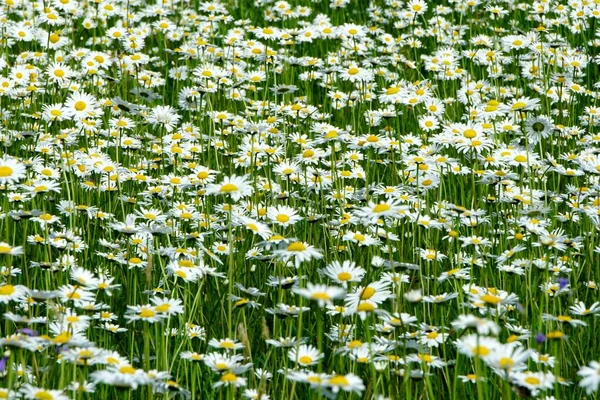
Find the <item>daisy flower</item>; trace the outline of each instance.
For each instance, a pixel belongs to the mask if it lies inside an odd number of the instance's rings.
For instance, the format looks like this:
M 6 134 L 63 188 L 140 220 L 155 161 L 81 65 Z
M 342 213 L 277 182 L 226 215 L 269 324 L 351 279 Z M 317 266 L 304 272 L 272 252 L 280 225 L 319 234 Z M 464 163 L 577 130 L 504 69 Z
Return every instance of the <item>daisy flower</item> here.
M 65 104 L 65 108 L 69 114 L 69 115 L 78 120 L 81 120 L 88 117 L 95 117 L 100 116 L 102 112 L 97 101 L 93 96 L 86 93 L 77 91 L 70 95 Z
M 345 288 L 347 288 L 349 282 L 360 282 L 366 273 L 366 270 L 360 267 L 356 266 L 356 263 L 346 260 L 341 263 L 338 261 L 331 262 L 325 269 L 321 270 L 323 274 L 331 279 L 336 283 L 341 284 Z
M 169 133 L 173 131 L 177 125 L 179 120 L 181 117 L 172 106 L 157 106 L 152 109 L 150 114 L 146 118 L 147 122 L 153 125 L 154 127 L 161 126 Z
M 35 387 L 30 384 L 24 384 L 19 391 L 25 399 L 32 400 L 41 400 L 39 399 L 48 400 L 69 400 L 69 397 L 60 390 L 54 390 L 46 389 Z
M 230 195 L 233 200 L 237 201 L 243 197 L 251 195 L 253 191 L 253 187 L 249 183 L 246 177 L 233 175 L 225 178 L 220 184 L 209 184 L 206 188 L 206 194 L 213 195 Z
M 338 393 L 339 391 L 352 392 L 359 394 L 366 389 L 363 383 L 362 379 L 351 373 L 349 373 L 345 375 L 334 375 L 328 378 L 326 382 L 326 387 L 330 389 L 334 393 Z
M 556 377 L 550 372 L 536 372 L 527 371 L 523 372 L 516 372 L 511 374 L 510 378 L 513 384 L 529 389 L 532 393 L 535 397 L 540 391 L 553 389 L 554 385 L 556 381 Z
M 21 246 L 14 246 L 14 247 L 5 242 L 0 242 L 0 256 L 5 255 L 17 256 L 23 254 L 23 247 Z
M 301 344 L 297 349 L 293 348 L 289 351 L 288 356 L 290 360 L 294 362 L 303 367 L 317 364 L 324 356 L 324 354 L 314 347 L 310 345 Z
M 157 322 L 161 320 L 165 317 L 165 313 L 159 313 L 153 305 L 148 304 L 141 306 L 133 306 L 127 305 L 127 311 L 125 315 L 125 319 L 130 323 L 136 321 L 142 321 L 152 323 Z
M 356 64 L 352 64 L 346 68 L 345 68 L 340 71 L 340 78 L 343 80 L 353 82 L 363 81 L 364 82 L 372 80 L 373 76 L 372 72 L 365 68 L 361 67 Z
M 106 369 L 93 371 L 90 375 L 92 383 L 97 384 L 101 383 L 121 388 L 130 388 L 135 390 L 141 385 L 148 385 L 151 381 L 148 376 L 143 370 L 134 368 L 134 367 L 128 364 L 123 364 L 121 365 L 111 365 Z
M 390 297 L 393 293 L 389 290 L 390 282 L 376 281 L 364 287 L 361 286 L 355 289 L 353 293 L 347 295 L 345 301 L 347 307 L 352 308 L 359 307 L 360 303 L 367 302 L 376 305 L 381 304 Z
M 317 249 L 305 242 L 299 241 L 293 241 L 288 244 L 287 248 L 277 250 L 273 251 L 273 255 L 281 259 L 285 262 L 287 262 L 292 259 L 294 259 L 294 263 L 297 269 L 302 262 L 309 261 L 312 259 L 319 259 L 323 257 L 321 250 Z
M 315 300 L 317 301 L 319 306 L 322 307 L 326 305 L 332 304 L 333 300 L 341 298 L 345 295 L 345 290 L 342 288 L 333 286 L 329 286 L 321 284 L 313 284 L 308 282 L 306 288 L 295 287 L 291 290 L 297 294 L 308 299 Z
M 213 387 L 216 388 L 223 386 L 228 386 L 241 387 L 247 385 L 247 379 L 238 375 L 242 373 L 248 368 L 243 367 L 239 367 L 232 370 L 225 372 L 216 383 L 214 383 Z
M 459 352 L 469 357 L 478 357 L 485 359 L 492 356 L 493 353 L 501 344 L 494 338 L 482 336 L 475 334 L 470 334 L 462 337 L 456 341 L 456 346 Z
M 25 286 L 19 285 L 4 284 L 0 286 L 0 303 L 8 304 L 11 301 L 15 302 L 19 302 L 25 299 L 28 295 L 28 291 Z
M 9 184 L 17 182 L 25 177 L 26 173 L 26 167 L 24 163 L 18 161 L 14 158 L 5 155 L 4 157 L 0 158 L 0 184 Z
M 284 228 L 293 225 L 303 218 L 297 214 L 299 213 L 294 209 L 290 207 L 286 206 L 278 206 L 273 208 L 269 208 L 267 212 L 267 217 L 271 222 Z
M 596 361 L 591 361 L 588 366 L 584 366 L 576 373 L 583 379 L 579 382 L 579 386 L 585 389 L 587 394 L 589 395 L 597 391 L 600 384 L 600 363 Z
M 214 338 L 210 340 L 208 344 L 210 347 L 222 349 L 229 351 L 235 351 L 243 348 L 244 346 L 243 344 L 231 339 L 227 338 L 223 339 L 218 339 Z

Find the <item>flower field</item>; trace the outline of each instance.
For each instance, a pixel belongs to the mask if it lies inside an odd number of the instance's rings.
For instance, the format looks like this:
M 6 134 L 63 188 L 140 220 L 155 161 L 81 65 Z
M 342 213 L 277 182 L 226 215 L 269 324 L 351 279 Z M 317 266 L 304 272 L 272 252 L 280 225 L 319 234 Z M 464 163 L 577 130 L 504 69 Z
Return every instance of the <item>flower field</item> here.
M 600 0 L 439 0 L 229 0 L 206 2 L 195 0 L 1 0 L 0 13 L 0 399 L 220 399 L 296 400 L 311 399 L 593 399 L 600 387 L 600 262 Z

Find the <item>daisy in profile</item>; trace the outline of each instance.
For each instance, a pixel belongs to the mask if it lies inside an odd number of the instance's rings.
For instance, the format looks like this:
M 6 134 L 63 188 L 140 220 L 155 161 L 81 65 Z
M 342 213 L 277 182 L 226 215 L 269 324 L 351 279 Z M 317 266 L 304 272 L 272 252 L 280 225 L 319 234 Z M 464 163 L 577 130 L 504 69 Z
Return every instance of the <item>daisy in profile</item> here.
M 252 218 L 246 217 L 238 217 L 236 223 L 237 224 L 245 226 L 249 230 L 254 234 L 259 236 L 265 240 L 272 236 L 272 232 L 266 224 L 258 221 Z
M 4 155 L 0 160 L 0 184 L 8 184 L 17 182 L 25 177 L 26 173 L 26 169 L 25 164 L 12 157 Z
M 313 284 L 308 282 L 306 288 L 295 287 L 291 290 L 297 294 L 308 299 L 315 300 L 317 301 L 320 307 L 332 304 L 333 300 L 341 298 L 345 295 L 345 290 L 342 288 L 333 286 L 329 286 L 321 284 Z
M 243 348 L 244 346 L 243 344 L 231 339 L 227 338 L 223 339 L 218 339 L 214 338 L 209 341 L 208 346 L 210 347 L 222 349 L 229 351 L 235 351 Z
M 461 314 L 450 324 L 456 329 L 464 329 L 473 328 L 477 330 L 478 334 L 483 335 L 487 335 L 492 334 L 496 335 L 500 332 L 500 328 L 496 322 L 482 318 L 478 318 L 477 316 L 468 314 L 467 315 Z
M 399 211 L 403 209 L 395 200 L 389 200 L 376 203 L 369 200 L 368 206 L 364 207 L 354 213 L 358 217 L 368 221 L 371 223 L 375 223 L 379 219 L 383 217 L 399 217 Z M 408 210 L 408 206 L 404 209 Z
M 580 301 L 574 305 L 569 307 L 570 312 L 575 315 L 585 316 L 586 315 L 595 315 L 600 313 L 600 302 L 596 302 L 589 306 L 590 307 L 586 306 L 584 302 Z
M 556 381 L 556 377 L 550 372 L 536 372 L 526 371 L 524 372 L 516 372 L 511 374 L 510 379 L 515 385 L 529 389 L 532 395 L 536 396 L 540 391 L 553 389 L 554 385 Z
M 339 391 L 352 392 L 359 394 L 366 389 L 361 378 L 351 373 L 349 373 L 345 375 L 334 375 L 328 378 L 326 382 L 326 386 L 334 393 L 338 393 Z
M 289 370 L 287 374 L 287 378 L 292 381 L 305 383 L 309 384 L 313 388 L 323 388 L 326 382 L 329 375 L 322 373 L 318 373 L 307 370 Z
M 221 183 L 207 185 L 206 190 L 206 194 L 213 195 L 230 195 L 233 200 L 237 201 L 243 197 L 251 195 L 253 191 L 253 188 L 248 181 L 246 177 L 233 175 L 225 178 Z
M 0 242 L 0 256 L 3 255 L 8 255 L 15 256 L 22 255 L 23 253 L 23 247 L 21 246 L 12 246 L 5 242 Z
M 476 334 L 470 334 L 460 338 L 456 342 L 456 346 L 459 352 L 469 357 L 479 357 L 485 360 L 493 356 L 493 352 L 501 346 L 497 339 L 489 337 L 480 336 Z
M 29 384 L 24 384 L 19 391 L 25 399 L 38 400 L 42 399 L 45 400 L 67 400 L 70 398 L 60 390 L 53 390 L 36 387 Z
M 540 100 L 536 98 L 520 97 L 515 99 L 507 106 L 501 106 L 502 111 L 515 112 L 522 112 L 529 111 L 538 110 L 541 106 Z
M 585 389 L 587 394 L 589 395 L 597 391 L 600 384 L 600 363 L 596 361 L 591 361 L 588 366 L 583 366 L 577 373 L 578 376 L 582 377 L 582 379 L 579 383 L 579 386 Z
M 106 370 L 99 370 L 95 371 L 90 374 L 91 381 L 95 384 L 99 384 L 100 383 L 120 388 L 125 388 L 136 389 L 141 385 L 148 385 L 151 381 L 147 374 L 142 370 L 125 363 L 126 364 L 110 365 Z
M 157 322 L 161 320 L 166 317 L 165 313 L 160 312 L 152 305 L 148 304 L 141 306 L 127 306 L 127 312 L 125 315 L 125 319 L 130 323 L 136 321 L 142 321 L 152 323 Z
M 216 372 L 220 372 L 232 369 L 240 365 L 240 363 L 243 359 L 243 357 L 239 355 L 222 354 L 215 352 L 210 353 L 202 357 L 202 361 L 211 369 Z M 193 358 L 186 357 L 188 359 L 193 360 Z
M 281 261 L 287 262 L 293 259 L 296 268 L 298 268 L 302 262 L 309 261 L 312 259 L 319 259 L 323 257 L 321 250 L 317 249 L 313 246 L 305 242 L 299 241 L 291 241 L 287 246 L 287 248 L 280 249 L 273 252 L 274 255 L 283 260 Z

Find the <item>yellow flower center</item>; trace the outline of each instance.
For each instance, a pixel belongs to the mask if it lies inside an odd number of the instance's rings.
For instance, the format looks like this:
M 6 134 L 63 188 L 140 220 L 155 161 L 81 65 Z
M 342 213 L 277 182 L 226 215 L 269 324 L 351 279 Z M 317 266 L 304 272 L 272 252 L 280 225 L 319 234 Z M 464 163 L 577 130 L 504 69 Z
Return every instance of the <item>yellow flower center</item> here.
M 427 338 L 430 339 L 436 339 L 439 335 L 439 333 L 434 331 L 435 332 L 431 332 L 427 334 Z
M 357 311 L 360 312 L 370 312 L 374 311 L 375 307 L 374 305 L 368 302 L 361 302 L 357 307 Z
M 285 223 L 289 221 L 290 219 L 288 215 L 282 214 L 280 214 L 276 216 L 276 220 L 281 223 Z
M 231 183 L 227 183 L 221 187 L 220 192 L 225 193 L 230 193 L 238 190 L 238 187 L 235 185 Z
M 119 369 L 120 374 L 121 373 L 126 374 L 133 374 L 137 371 L 136 370 L 134 367 L 130 366 L 124 366 Z
M 512 109 L 513 111 L 521 109 L 525 107 L 526 107 L 526 103 L 521 101 L 517 102 L 512 106 Z
M 517 155 L 514 159 L 514 161 L 521 163 L 523 163 L 527 161 L 527 157 L 523 155 Z
M 293 242 L 288 245 L 288 251 L 296 252 L 300 252 L 306 250 L 306 246 L 301 242 Z
M 0 166 L 0 177 L 8 177 L 12 175 L 14 171 L 11 167 L 5 166 Z
M 162 313 L 170 311 L 171 305 L 167 303 L 163 304 L 162 304 L 154 308 L 158 312 L 162 312 Z
M 15 291 L 15 289 L 13 285 L 7 285 L 9 284 L 1 286 L 0 287 L 0 296 L 8 296 L 14 293 Z M 1 250 L 0 252 L 1 254 Z
M 140 311 L 139 316 L 142 318 L 151 318 L 155 316 L 155 312 L 154 310 L 147 308 L 145 308 Z
M 338 280 L 343 281 L 347 281 L 351 279 L 352 277 L 352 275 L 350 273 L 346 272 L 342 272 L 337 275 Z
M 500 297 L 489 294 L 486 294 L 480 297 L 481 300 L 487 303 L 493 304 L 497 304 L 501 302 L 502 299 Z
M 464 137 L 470 139 L 471 139 L 477 136 L 477 132 L 475 130 L 471 129 L 467 129 L 463 134 Z
M 85 102 L 81 101 L 77 101 L 74 105 L 74 107 L 77 111 L 81 111 L 85 110 L 87 106 Z
M 361 242 L 365 240 L 365 236 L 361 234 L 357 234 L 359 233 L 355 234 L 353 238 L 358 241 L 362 241 Z
M 330 300 L 331 298 L 327 293 L 323 292 L 316 292 L 311 295 L 311 299 L 318 300 Z
M 479 345 L 475 347 L 474 347 L 472 351 L 474 355 L 479 356 L 485 356 L 489 354 L 490 354 L 490 349 L 484 346 Z
M 361 300 L 367 300 L 371 298 L 376 292 L 376 289 L 375 289 L 371 287 L 366 287 L 362 292 L 361 297 L 360 295 Z
M 499 360 L 499 364 L 501 368 L 509 368 L 513 366 L 514 365 L 514 361 L 510 358 L 506 357 L 504 357 Z
M 224 363 L 216 363 L 215 366 L 218 370 L 224 370 L 228 368 L 228 364 Z
M 419 355 L 419 356 L 423 362 L 430 363 L 433 361 L 433 357 L 427 354 L 421 354 L 423 355 Z
M 44 221 L 50 221 L 52 219 L 52 215 L 47 213 L 40 215 L 40 217 L 39 218 Z
M 298 359 L 298 361 L 299 363 L 304 364 L 308 364 L 312 363 L 313 360 L 312 359 L 310 356 L 303 356 Z
M 229 372 L 229 373 L 224 374 L 221 378 L 221 381 L 226 382 L 234 382 L 237 380 L 237 376 L 234 374 Z
M 341 375 L 337 375 L 329 379 L 329 383 L 332 385 L 339 386 L 345 386 L 349 385 L 349 381 L 345 378 L 346 377 Z
M 54 396 L 50 393 L 47 391 L 38 391 L 34 396 L 35 399 L 40 400 L 50 400 L 54 399 Z
M 525 377 L 525 382 L 532 385 L 536 385 L 540 384 L 540 380 L 538 378 L 531 376 L 526 378 Z

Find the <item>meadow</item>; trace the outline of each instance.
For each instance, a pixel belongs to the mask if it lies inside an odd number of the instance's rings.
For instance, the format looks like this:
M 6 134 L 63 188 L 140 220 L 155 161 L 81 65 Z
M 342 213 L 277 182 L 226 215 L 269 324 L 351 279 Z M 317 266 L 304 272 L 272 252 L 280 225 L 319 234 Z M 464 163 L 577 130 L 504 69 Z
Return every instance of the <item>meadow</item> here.
M 255 399 L 259 400 L 348 399 L 594 399 L 600 386 L 599 300 L 600 270 L 600 0 L 409 0 L 235 0 L 204 2 L 196 0 L 1 0 L 0 13 L 0 399 L 66 400 L 101 399 Z

